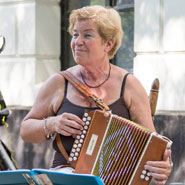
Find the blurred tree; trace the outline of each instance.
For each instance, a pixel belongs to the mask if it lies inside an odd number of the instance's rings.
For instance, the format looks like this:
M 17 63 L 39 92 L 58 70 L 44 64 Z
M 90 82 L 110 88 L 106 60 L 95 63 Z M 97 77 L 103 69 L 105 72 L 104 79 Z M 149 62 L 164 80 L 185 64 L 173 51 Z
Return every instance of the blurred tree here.
M 133 69 L 133 59 L 135 55 L 133 48 L 134 48 L 133 41 L 134 43 L 134 11 L 127 11 L 125 12 L 120 12 L 120 15 L 122 19 L 122 25 L 124 33 L 124 38 L 123 36 L 122 44 L 120 48 L 117 53 L 116 58 L 116 65 L 117 65 L 126 69 L 127 70 L 132 73 Z

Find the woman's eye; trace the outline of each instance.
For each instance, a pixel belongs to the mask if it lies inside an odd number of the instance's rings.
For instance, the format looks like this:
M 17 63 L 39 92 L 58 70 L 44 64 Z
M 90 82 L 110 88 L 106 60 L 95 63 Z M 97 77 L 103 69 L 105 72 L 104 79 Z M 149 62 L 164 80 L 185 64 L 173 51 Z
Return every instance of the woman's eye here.
M 78 35 L 79 34 L 75 33 L 74 32 L 73 37 L 77 38 L 75 37 L 78 37 Z
M 85 34 L 86 39 L 87 38 L 92 37 L 92 35 L 90 34 Z

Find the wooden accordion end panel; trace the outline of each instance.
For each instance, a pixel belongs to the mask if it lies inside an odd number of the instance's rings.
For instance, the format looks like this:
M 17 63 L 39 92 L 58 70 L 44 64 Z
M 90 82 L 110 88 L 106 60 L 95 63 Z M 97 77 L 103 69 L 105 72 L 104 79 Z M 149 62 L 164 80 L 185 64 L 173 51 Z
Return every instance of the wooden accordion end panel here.
M 167 138 L 157 134 L 147 129 L 142 127 L 135 123 L 125 119 L 117 116 L 110 113 L 99 110 L 96 110 L 89 113 L 84 114 L 83 120 L 86 124 L 84 134 L 76 138 L 69 158 L 70 163 L 75 169 L 75 173 L 88 174 L 99 176 L 105 185 L 147 185 L 150 183 L 151 179 L 150 173 L 144 170 L 144 166 L 148 160 L 162 160 L 163 154 L 166 148 L 171 145 L 171 141 Z

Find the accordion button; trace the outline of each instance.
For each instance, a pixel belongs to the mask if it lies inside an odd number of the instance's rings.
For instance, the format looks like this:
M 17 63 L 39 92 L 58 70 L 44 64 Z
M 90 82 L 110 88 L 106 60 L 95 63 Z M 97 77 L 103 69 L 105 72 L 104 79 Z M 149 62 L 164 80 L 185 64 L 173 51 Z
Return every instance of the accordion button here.
M 72 161 L 72 159 L 73 158 L 69 157 L 69 161 Z
M 84 140 L 82 139 L 80 139 L 80 143 L 83 143 Z
M 82 134 L 86 134 L 87 133 L 86 130 L 81 131 L 84 133 Z
M 70 156 L 73 157 L 74 157 L 74 153 L 71 153 Z
M 87 119 L 84 117 L 82 120 L 85 122 Z
M 91 117 L 88 116 L 87 119 L 89 122 L 91 119 Z
M 144 171 L 143 169 L 142 174 L 146 174 L 147 173 L 145 169 Z
M 84 126 L 84 129 L 87 130 L 88 128 L 88 126 Z
M 77 157 L 73 157 L 73 160 L 76 161 L 77 159 Z
M 85 137 L 85 135 L 81 135 L 81 138 L 84 139 Z
M 76 150 L 74 149 L 72 149 L 73 154 Z
M 151 176 L 150 171 L 149 173 L 148 171 L 147 176 Z
M 80 135 L 76 135 L 78 136 L 75 138 L 80 139 Z
M 88 113 L 84 113 L 84 116 L 87 117 L 88 115 Z
M 78 144 L 80 142 L 77 140 L 75 140 L 75 143 Z
M 79 152 L 80 152 L 80 148 L 77 148 L 76 151 Z
M 148 175 L 147 177 L 146 175 L 145 180 L 148 181 L 149 179 Z
M 78 147 L 82 147 L 82 143 L 81 145 L 79 142 Z
M 91 123 L 88 121 L 86 121 L 85 124 L 88 125 Z
M 75 156 L 78 156 L 80 154 L 77 152 L 76 151 Z
M 77 148 L 77 144 L 74 144 L 73 147 L 76 148 Z
M 143 175 L 141 175 L 140 178 L 143 179 L 146 177 Z

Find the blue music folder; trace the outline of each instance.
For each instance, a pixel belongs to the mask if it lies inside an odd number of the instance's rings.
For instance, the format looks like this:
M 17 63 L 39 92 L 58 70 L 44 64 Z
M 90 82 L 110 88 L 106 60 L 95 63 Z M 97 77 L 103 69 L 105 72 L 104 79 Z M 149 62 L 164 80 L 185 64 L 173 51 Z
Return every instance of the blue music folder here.
M 29 170 L 16 170 L 14 171 L 0 171 L 0 185 L 29 185 L 28 181 L 27 181 L 29 177 L 31 182 L 32 178 L 31 175 L 31 171 Z
M 0 171 L 0 185 L 103 185 L 103 183 L 98 176 L 95 176 L 87 174 L 80 174 L 68 173 L 58 172 L 50 170 L 40 169 L 34 169 L 32 170 L 25 170 L 5 171 Z

